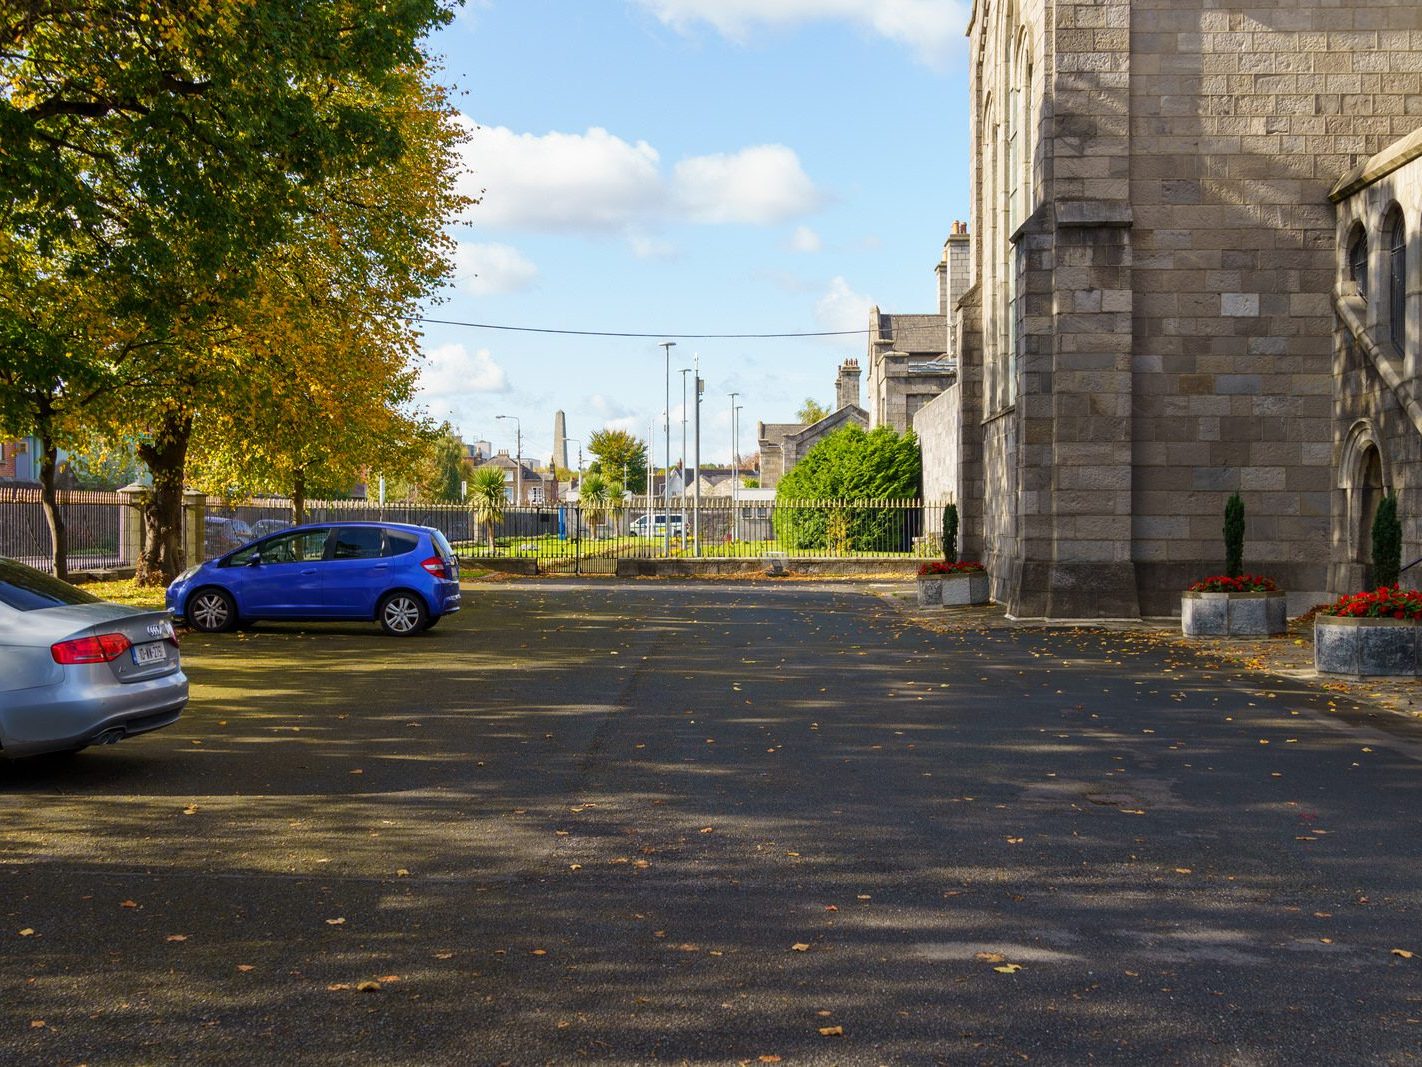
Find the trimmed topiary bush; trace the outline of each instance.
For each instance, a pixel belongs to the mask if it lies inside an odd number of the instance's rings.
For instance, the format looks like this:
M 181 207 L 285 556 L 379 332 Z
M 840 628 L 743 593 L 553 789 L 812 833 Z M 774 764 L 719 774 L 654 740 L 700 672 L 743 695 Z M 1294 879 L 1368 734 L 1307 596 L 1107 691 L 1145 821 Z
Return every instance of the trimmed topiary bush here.
M 1242 574 L 1242 564 L 1245 529 L 1245 511 L 1242 499 L 1236 491 L 1227 501 L 1223 531 L 1225 543 L 1226 554 L 1225 577 L 1236 578 Z
M 950 503 L 943 508 L 943 549 L 945 562 L 951 564 L 957 562 L 957 541 L 959 526 L 959 516 L 956 504 Z

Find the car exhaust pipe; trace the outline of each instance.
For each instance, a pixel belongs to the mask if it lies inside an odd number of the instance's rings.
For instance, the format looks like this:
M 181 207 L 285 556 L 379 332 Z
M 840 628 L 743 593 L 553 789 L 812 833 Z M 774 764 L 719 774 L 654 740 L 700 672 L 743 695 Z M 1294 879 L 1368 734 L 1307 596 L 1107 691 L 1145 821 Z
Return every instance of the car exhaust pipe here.
M 124 739 L 126 735 L 126 731 L 120 727 L 115 727 L 103 732 L 94 739 L 93 745 L 112 745 Z

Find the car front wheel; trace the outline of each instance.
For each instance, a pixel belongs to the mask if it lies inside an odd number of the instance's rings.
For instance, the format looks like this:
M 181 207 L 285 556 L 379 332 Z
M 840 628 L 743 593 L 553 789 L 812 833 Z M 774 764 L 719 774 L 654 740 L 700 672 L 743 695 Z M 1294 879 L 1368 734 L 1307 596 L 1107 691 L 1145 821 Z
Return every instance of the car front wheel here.
M 381 626 L 385 633 L 394 636 L 409 636 L 420 632 L 428 624 L 428 611 L 420 598 L 415 594 L 404 592 L 397 592 L 387 596 L 381 601 L 378 611 L 378 618 Z
M 201 589 L 188 600 L 185 615 L 188 622 L 194 629 L 204 632 L 214 633 L 228 631 L 237 624 L 237 613 L 235 604 L 230 596 L 220 589 Z

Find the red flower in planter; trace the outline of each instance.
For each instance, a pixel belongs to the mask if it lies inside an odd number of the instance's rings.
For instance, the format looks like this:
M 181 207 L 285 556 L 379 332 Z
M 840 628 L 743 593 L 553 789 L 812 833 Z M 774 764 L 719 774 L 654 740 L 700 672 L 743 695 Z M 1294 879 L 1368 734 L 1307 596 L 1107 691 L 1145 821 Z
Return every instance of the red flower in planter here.
M 1422 620 L 1422 593 L 1414 590 L 1404 590 L 1396 585 L 1375 590 L 1343 595 L 1335 603 L 1320 611 L 1320 614 L 1337 617 L 1368 618 L 1389 618 L 1411 620 Z
M 955 574 L 984 572 L 986 570 L 980 562 L 964 562 L 948 563 L 944 561 L 931 561 L 920 565 L 917 574 L 922 577 L 942 576 Z
M 1254 575 L 1242 575 L 1235 577 L 1218 575 L 1209 577 L 1192 585 L 1189 591 L 1197 592 L 1278 592 L 1278 586 L 1272 578 Z

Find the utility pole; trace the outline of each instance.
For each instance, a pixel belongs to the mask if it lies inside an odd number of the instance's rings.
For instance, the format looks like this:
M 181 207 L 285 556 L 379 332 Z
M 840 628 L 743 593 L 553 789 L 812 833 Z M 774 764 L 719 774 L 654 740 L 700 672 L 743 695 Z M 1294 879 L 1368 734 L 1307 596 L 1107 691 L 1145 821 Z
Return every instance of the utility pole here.
M 740 518 L 739 497 L 739 484 L 741 471 L 739 453 L 739 425 L 740 413 L 743 409 L 744 405 L 737 405 L 734 414 L 733 426 L 735 479 L 737 498 L 733 516 L 734 528 L 734 540 L 740 540 L 739 522 Z
M 704 387 L 704 382 L 699 376 L 699 353 L 694 357 L 695 381 L 695 445 L 693 475 L 694 494 L 693 517 L 693 538 L 696 556 L 701 556 L 701 543 L 699 533 L 699 514 L 701 503 L 701 487 L 699 475 L 700 459 L 701 429 L 700 417 L 702 392 Z
M 680 372 L 682 377 L 683 391 L 683 399 L 681 423 L 682 427 L 682 446 L 680 462 L 681 530 L 682 543 L 684 549 L 686 536 L 686 514 L 687 492 L 686 488 L 687 468 L 687 374 L 691 372 L 691 368 L 682 368 Z
M 515 507 L 521 507 L 523 502 L 522 489 L 521 435 L 521 423 L 518 417 L 506 415 L 497 415 L 496 420 L 511 419 L 516 423 L 516 460 L 515 483 Z
M 664 456 L 666 463 L 663 497 L 664 511 L 664 555 L 670 556 L 670 357 L 670 348 L 675 346 L 676 342 L 670 341 L 660 343 L 665 355 L 665 402 L 664 419 L 665 447 Z
M 730 529 L 730 540 L 735 540 L 737 522 L 738 478 L 738 463 L 736 457 L 736 451 L 738 444 L 738 436 L 736 430 L 737 413 L 739 409 L 735 402 L 740 393 L 736 392 L 730 393 L 731 407 L 732 452 L 731 465 L 731 491 L 732 505 Z

